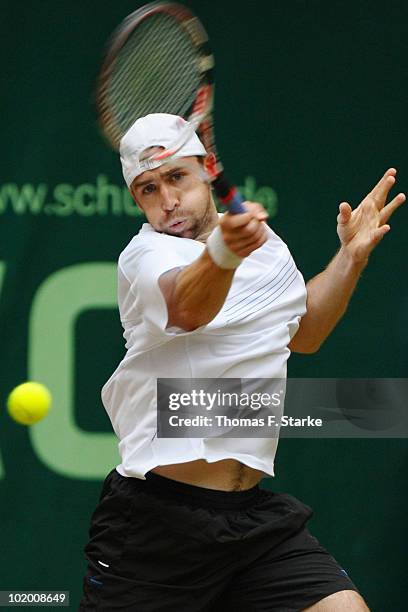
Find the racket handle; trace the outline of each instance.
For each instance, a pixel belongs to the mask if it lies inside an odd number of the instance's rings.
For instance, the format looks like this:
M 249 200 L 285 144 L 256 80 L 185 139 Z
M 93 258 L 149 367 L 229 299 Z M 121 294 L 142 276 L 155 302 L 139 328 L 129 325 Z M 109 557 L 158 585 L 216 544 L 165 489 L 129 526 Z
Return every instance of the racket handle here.
M 226 179 L 223 172 L 213 181 L 214 188 L 217 195 L 222 204 L 226 206 L 231 214 L 240 214 L 246 212 L 245 206 L 243 205 L 244 199 L 235 186 L 232 186 Z

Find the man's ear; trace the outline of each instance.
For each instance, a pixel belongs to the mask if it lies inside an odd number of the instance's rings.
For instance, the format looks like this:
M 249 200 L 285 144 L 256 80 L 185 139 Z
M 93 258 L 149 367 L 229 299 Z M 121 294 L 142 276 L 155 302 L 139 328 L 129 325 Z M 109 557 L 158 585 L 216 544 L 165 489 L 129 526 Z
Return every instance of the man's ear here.
M 203 165 L 204 169 L 209 177 L 210 178 L 216 175 L 216 166 L 217 162 L 216 157 L 214 153 L 210 152 L 204 157 L 203 161 Z

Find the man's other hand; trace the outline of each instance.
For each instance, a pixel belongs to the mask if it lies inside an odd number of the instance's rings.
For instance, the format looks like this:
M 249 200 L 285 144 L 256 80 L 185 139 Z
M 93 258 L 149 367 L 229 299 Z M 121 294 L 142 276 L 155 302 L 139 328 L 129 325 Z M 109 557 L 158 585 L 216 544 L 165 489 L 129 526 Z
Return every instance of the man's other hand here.
M 396 209 L 406 201 L 406 194 L 400 193 L 387 204 L 386 203 L 389 192 L 396 182 L 396 169 L 389 168 L 375 187 L 363 200 L 357 208 L 353 210 L 349 203 L 345 202 L 340 204 L 339 209 L 337 231 L 343 249 L 348 252 L 353 262 L 364 264 L 372 251 L 390 229 L 387 222 Z

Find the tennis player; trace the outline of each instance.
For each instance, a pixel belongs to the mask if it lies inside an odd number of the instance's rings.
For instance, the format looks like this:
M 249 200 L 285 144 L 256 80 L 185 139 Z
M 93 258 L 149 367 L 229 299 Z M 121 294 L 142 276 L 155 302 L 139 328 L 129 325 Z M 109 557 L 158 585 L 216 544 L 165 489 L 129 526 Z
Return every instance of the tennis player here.
M 107 476 L 97 508 L 93 514 L 86 554 L 89 563 L 80 610 L 92 610 L 148 612 L 203 612 L 207 611 L 278 612 L 306 610 L 324 612 L 360 612 L 369 610 L 349 576 L 306 528 L 313 511 L 292 496 L 261 489 L 258 484 L 264 475 L 273 476 L 277 439 L 265 438 L 158 438 L 156 430 L 156 378 L 285 378 L 287 361 L 291 352 L 315 353 L 343 315 L 371 252 L 389 230 L 388 219 L 405 200 L 403 193 L 385 203 L 395 181 L 396 169 L 390 169 L 356 209 L 342 202 L 337 220 L 341 248 L 325 270 L 305 285 L 286 244 L 265 224 L 267 214 L 260 204 L 247 202 L 245 214 L 218 216 L 209 186 L 205 179 L 206 151 L 195 133 L 170 162 L 152 166 L 148 158 L 151 153 L 174 142 L 184 121 L 172 115 L 154 114 L 137 120 L 121 141 L 121 159 L 124 178 L 137 205 L 142 209 L 148 221 L 120 255 L 118 267 L 118 298 L 127 354 L 102 390 L 102 398 L 118 439 L 122 463 Z

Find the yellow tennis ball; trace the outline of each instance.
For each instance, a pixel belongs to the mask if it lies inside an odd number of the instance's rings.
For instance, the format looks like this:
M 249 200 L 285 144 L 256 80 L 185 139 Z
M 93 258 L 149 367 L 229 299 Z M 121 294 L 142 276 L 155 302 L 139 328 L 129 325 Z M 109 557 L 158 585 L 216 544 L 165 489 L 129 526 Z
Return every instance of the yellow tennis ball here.
M 17 422 L 24 425 L 30 425 L 36 423 L 46 416 L 49 410 L 52 398 L 50 391 L 42 384 L 34 382 L 27 382 L 16 386 L 8 396 L 7 405 L 8 411 L 11 417 Z

